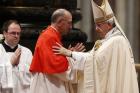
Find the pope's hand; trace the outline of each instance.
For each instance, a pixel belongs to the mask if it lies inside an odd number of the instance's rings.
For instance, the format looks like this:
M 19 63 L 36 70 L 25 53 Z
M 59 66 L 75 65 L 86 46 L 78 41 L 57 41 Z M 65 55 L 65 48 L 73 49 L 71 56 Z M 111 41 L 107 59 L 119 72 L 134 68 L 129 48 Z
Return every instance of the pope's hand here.
M 82 44 L 84 43 L 77 43 L 73 48 L 70 44 L 68 48 L 68 49 L 72 51 L 83 52 L 86 50 L 84 45 Z
M 56 54 L 61 54 L 66 56 L 71 57 L 72 53 L 72 51 L 65 48 L 63 46 L 56 42 L 56 46 L 53 46 L 52 49 L 55 55 Z

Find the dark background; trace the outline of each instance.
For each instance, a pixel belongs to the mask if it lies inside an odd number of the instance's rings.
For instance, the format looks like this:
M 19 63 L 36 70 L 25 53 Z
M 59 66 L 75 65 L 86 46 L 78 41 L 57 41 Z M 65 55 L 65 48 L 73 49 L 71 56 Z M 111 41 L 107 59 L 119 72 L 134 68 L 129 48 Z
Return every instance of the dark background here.
M 0 28 L 1 28 L 3 23 L 8 20 L 11 19 L 15 19 L 19 21 L 22 27 L 22 31 L 20 43 L 21 44 L 31 49 L 33 53 L 37 39 L 39 35 L 42 31 L 44 29 L 50 24 L 51 14 L 52 16 L 53 11 L 59 8 L 64 8 L 68 10 L 72 13 L 73 19 L 73 24 L 81 20 L 82 18 L 81 12 L 80 9 L 77 8 L 77 0 L 65 0 L 65 2 L 62 0 L 0 0 Z M 82 42 L 85 44 L 87 51 L 91 49 L 93 44 L 92 42 L 86 42 L 87 40 L 87 36 L 84 32 L 79 29 L 78 29 L 73 26 L 73 28 L 67 36 L 63 36 L 62 42 L 63 42 L 65 47 L 68 47 L 69 44 L 75 45 L 78 42 Z M 1 31 L 0 33 L 2 33 Z

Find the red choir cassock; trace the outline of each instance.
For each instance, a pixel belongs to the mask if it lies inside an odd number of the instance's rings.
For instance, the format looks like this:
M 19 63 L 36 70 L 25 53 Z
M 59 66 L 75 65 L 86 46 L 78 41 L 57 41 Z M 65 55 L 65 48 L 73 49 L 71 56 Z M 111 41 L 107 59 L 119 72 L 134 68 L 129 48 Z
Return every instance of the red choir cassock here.
M 59 73 L 66 71 L 68 68 L 68 62 L 65 56 L 61 55 L 57 55 L 53 53 L 52 48 L 53 45 L 56 45 L 56 42 L 60 43 L 58 44 L 62 44 L 61 42 L 61 38 L 60 33 L 53 28 L 54 27 L 49 26 L 45 31 L 43 31 L 39 37 L 37 42 L 36 45 L 33 58 L 30 68 L 30 71 L 33 72 L 38 72 L 50 74 Z

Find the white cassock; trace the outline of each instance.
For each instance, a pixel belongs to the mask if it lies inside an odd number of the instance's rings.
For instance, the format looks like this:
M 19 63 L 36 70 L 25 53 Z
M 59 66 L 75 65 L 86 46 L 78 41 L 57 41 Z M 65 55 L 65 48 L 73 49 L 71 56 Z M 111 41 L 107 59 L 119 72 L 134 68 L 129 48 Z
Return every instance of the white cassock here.
M 29 67 L 32 60 L 32 52 L 27 48 L 20 45 L 18 45 L 18 48 L 21 48 L 21 53 L 20 60 L 18 66 L 14 67 L 12 65 L 10 61 L 11 57 L 13 53 L 14 52 L 6 52 L 3 46 L 2 45 L 1 43 L 0 45 L 0 93 L 29 93 L 30 82 L 31 77 L 31 73 L 29 71 Z
M 85 62 L 84 70 L 83 73 L 79 73 L 78 92 L 79 93 L 139 93 L 137 78 L 135 67 L 134 60 L 131 48 L 129 43 L 127 40 L 116 27 L 107 33 L 105 39 L 101 40 L 99 45 L 97 50 L 94 49 L 97 47 L 93 46 L 95 47 L 88 53 L 74 52 L 72 54 L 74 59 L 83 63 Z

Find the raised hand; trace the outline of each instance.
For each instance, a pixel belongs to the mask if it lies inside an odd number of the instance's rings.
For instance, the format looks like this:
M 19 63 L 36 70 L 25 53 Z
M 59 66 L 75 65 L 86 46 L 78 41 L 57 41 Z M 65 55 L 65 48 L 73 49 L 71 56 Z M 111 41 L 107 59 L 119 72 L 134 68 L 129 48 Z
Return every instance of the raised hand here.
M 70 44 L 68 48 L 68 49 L 72 51 L 83 52 L 86 50 L 84 45 L 82 44 L 84 43 L 78 43 L 73 47 L 72 48 Z
M 72 53 L 72 51 L 65 48 L 63 46 L 56 42 L 56 46 L 52 46 L 52 49 L 55 54 L 60 54 L 70 57 Z

